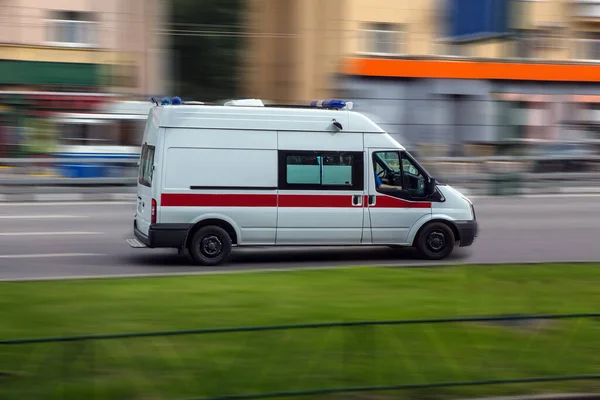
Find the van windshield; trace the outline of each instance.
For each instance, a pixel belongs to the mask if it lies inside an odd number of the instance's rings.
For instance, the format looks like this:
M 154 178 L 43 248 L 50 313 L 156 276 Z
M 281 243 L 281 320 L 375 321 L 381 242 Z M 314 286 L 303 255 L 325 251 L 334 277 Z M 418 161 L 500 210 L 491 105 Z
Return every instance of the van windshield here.
M 154 161 L 155 147 L 145 144 L 142 146 L 140 163 L 138 175 L 138 183 L 145 186 L 150 187 L 152 186 L 153 169 Z

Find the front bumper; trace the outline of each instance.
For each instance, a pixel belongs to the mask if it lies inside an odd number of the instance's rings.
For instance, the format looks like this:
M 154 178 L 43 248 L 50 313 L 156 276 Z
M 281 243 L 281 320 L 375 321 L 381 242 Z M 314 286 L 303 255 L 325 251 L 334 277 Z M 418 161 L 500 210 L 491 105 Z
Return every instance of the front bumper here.
M 147 236 L 139 230 L 134 219 L 134 234 L 136 238 L 148 248 L 184 248 L 190 226 L 189 224 L 157 224 L 150 226 L 148 234 Z
M 459 233 L 459 247 L 467 247 L 473 245 L 474 241 L 478 234 L 478 224 L 476 220 L 469 221 L 454 221 Z

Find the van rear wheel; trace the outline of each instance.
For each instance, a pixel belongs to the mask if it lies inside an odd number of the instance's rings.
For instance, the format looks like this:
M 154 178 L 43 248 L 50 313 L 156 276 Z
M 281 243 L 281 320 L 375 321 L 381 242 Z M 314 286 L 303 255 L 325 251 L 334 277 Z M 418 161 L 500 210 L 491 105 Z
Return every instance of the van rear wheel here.
M 223 229 L 217 226 L 207 226 L 199 229 L 193 236 L 189 245 L 189 253 L 196 264 L 203 266 L 215 266 L 223 264 L 228 258 L 231 252 L 232 246 L 232 240 L 228 233 Z
M 445 258 L 451 254 L 454 248 L 455 240 L 453 231 L 444 223 L 435 222 L 425 226 L 418 236 L 416 243 L 416 247 L 420 255 L 424 258 L 431 260 L 440 260 Z

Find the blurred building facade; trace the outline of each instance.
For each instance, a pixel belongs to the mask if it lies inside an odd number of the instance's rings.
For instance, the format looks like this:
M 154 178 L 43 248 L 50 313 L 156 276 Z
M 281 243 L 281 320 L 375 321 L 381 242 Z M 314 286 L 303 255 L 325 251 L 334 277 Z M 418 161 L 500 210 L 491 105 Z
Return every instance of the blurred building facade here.
M 595 127 L 600 117 L 600 0 L 333 0 L 325 2 L 314 0 L 249 0 L 247 12 L 248 29 L 252 34 L 247 47 L 245 95 L 277 101 L 302 102 L 316 98 L 341 97 L 356 100 L 356 107 L 375 114 L 388 131 L 411 143 L 427 143 L 431 153 L 439 145 L 436 155 L 470 155 L 472 148 L 488 148 L 501 142 L 508 146 L 528 140 L 598 140 Z
M 155 34 L 169 18 L 167 2 L 157 0 L 0 0 L 0 149 L 4 156 L 52 151 L 61 134 L 51 122 L 52 115 L 68 113 L 103 113 L 109 103 L 124 97 L 165 93 L 169 81 L 167 65 L 169 61 L 165 51 L 168 45 L 164 40 L 167 36 Z M 92 135 L 88 140 L 101 140 Z M 85 131 L 76 134 L 85 137 Z

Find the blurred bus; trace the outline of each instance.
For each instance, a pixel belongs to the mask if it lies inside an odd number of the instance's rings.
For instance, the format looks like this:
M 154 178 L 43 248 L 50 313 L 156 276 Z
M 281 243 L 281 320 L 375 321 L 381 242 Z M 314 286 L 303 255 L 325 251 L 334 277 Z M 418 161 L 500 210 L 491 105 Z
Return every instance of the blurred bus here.
M 56 155 L 60 158 L 66 158 L 65 162 L 58 166 L 61 175 L 71 177 L 100 177 L 135 176 L 136 172 L 135 168 L 131 168 L 131 163 L 85 163 L 69 162 L 68 159 L 81 158 L 115 159 L 132 160 L 139 158 L 139 151 L 144 128 L 148 113 L 152 106 L 152 102 L 128 101 L 118 101 L 110 103 L 101 113 L 63 113 L 55 115 L 53 119 L 59 133 Z

